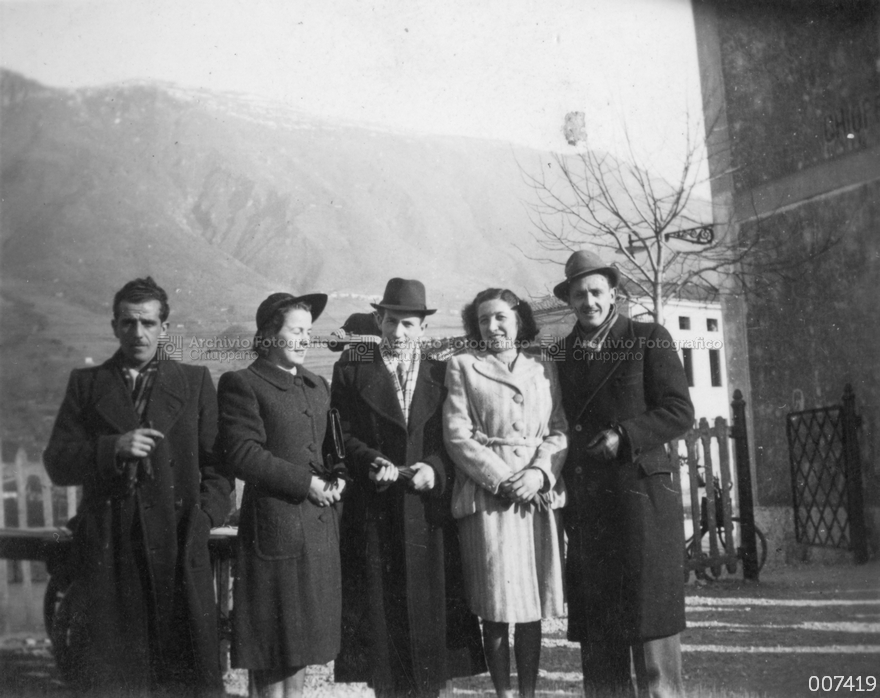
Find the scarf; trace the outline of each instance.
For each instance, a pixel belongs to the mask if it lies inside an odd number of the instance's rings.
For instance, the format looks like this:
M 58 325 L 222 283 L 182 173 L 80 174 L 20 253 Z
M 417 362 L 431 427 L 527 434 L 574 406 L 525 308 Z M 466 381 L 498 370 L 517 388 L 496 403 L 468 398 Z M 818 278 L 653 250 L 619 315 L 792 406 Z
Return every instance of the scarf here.
M 141 427 L 152 428 L 152 422 L 145 418 L 148 405 L 158 369 L 158 360 L 156 356 L 139 371 L 134 371 L 125 367 L 119 358 L 118 365 L 130 394 L 133 405 L 138 416 Z M 148 457 L 137 459 L 130 459 L 123 462 L 124 476 L 124 487 L 120 493 L 123 496 L 131 495 L 143 480 L 153 478 L 152 458 Z

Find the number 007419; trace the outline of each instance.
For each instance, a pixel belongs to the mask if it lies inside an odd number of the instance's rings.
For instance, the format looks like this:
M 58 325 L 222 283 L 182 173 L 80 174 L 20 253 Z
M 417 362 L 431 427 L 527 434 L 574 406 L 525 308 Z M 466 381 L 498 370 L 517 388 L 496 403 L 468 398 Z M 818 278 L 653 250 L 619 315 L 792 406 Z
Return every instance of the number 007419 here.
M 861 692 L 874 691 L 877 686 L 877 678 L 874 676 L 849 676 L 838 675 L 834 676 L 811 676 L 809 679 L 809 691 L 816 692 L 820 690 L 824 692 L 835 692 L 839 691 L 856 692 Z

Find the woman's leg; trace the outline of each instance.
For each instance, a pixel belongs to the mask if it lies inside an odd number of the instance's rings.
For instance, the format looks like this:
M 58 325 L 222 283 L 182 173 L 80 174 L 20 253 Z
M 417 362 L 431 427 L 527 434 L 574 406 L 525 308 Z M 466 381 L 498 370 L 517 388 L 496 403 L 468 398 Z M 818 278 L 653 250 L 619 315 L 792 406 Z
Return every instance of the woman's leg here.
M 496 693 L 499 698 L 509 696 L 511 692 L 510 685 L 510 659 L 508 634 L 509 628 L 507 623 L 483 620 L 483 631 L 484 651 L 486 660 Z
M 251 698 L 301 698 L 303 693 L 305 674 L 305 667 L 265 670 L 254 670 L 249 672 Z
M 524 698 L 534 698 L 539 667 L 541 648 L 541 620 L 532 622 L 516 624 L 514 634 L 514 650 L 516 661 L 520 696 Z

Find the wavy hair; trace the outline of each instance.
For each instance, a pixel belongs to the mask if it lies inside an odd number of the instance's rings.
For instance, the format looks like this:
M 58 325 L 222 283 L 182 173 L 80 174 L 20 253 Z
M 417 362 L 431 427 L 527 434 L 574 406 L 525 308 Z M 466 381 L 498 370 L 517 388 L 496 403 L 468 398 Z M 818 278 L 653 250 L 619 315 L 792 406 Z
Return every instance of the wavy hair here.
M 138 304 L 155 300 L 160 303 L 160 321 L 164 323 L 168 318 L 170 311 L 167 293 L 154 280 L 150 275 L 144 278 L 138 278 L 128 282 L 115 294 L 113 304 L 113 315 L 115 320 L 119 315 L 119 307 L 122 302 Z
M 478 293 L 472 302 L 464 307 L 462 314 L 462 320 L 467 339 L 471 342 L 482 344 L 482 338 L 479 326 L 478 313 L 479 306 L 484 302 L 498 299 L 510 306 L 517 316 L 517 342 L 530 342 L 535 339 L 539 331 L 531 307 L 527 302 L 520 299 L 509 289 L 489 288 Z

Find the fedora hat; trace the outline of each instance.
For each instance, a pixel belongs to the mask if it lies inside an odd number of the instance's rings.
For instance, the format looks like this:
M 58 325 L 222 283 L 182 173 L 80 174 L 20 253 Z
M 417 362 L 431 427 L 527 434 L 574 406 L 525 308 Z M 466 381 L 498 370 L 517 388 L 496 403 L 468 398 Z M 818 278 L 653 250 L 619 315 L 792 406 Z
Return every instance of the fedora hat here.
M 276 311 L 283 306 L 291 306 L 301 302 L 309 305 L 313 323 L 323 311 L 328 301 L 328 295 L 319 293 L 296 296 L 283 292 L 278 292 L 270 295 L 261 303 L 256 312 L 256 323 L 258 331 L 264 328 L 272 319 Z
M 435 313 L 437 309 L 427 309 L 426 304 L 426 296 L 424 284 L 417 280 L 408 280 L 395 277 L 388 281 L 382 300 L 378 303 L 371 303 L 372 308 L 388 310 L 411 312 L 415 314 L 428 315 Z
M 580 277 L 591 274 L 602 273 L 608 277 L 612 287 L 617 287 L 619 280 L 619 273 L 616 267 L 606 264 L 597 254 L 584 250 L 580 250 L 572 254 L 567 261 L 565 267 L 565 280 L 554 287 L 553 292 L 556 297 L 568 303 L 568 292 L 570 282 Z

